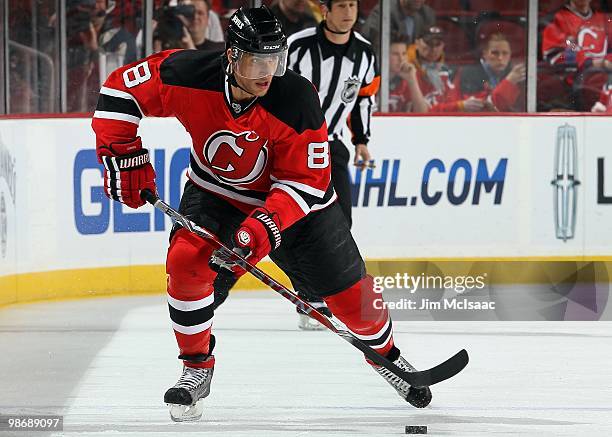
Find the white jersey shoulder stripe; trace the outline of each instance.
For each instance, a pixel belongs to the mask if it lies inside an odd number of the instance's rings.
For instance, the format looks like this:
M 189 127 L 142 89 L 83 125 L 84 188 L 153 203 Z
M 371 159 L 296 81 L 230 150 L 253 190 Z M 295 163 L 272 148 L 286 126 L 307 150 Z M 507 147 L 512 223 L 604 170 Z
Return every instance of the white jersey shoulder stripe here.
M 94 112 L 93 118 L 110 119 L 124 121 L 139 125 L 141 118 L 127 114 L 105 111 L 100 111 L 98 110 Z
M 100 94 L 102 94 L 114 97 L 125 99 L 135 100 L 133 96 L 130 94 L 126 92 L 119 90 L 103 86 L 102 86 L 100 90 Z
M 104 86 L 102 86 L 100 90 L 100 94 L 108 95 L 108 96 L 120 98 L 128 100 L 132 100 L 137 106 L 140 113 L 144 114 L 138 102 L 133 95 L 123 91 L 111 88 Z

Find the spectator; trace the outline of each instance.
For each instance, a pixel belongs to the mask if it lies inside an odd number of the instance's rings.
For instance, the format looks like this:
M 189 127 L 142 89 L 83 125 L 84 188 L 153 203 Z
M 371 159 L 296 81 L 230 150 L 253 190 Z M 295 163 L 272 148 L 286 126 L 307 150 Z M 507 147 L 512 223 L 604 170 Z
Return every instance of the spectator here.
M 426 30 L 434 25 L 436 20 L 435 11 L 430 7 L 425 4 L 425 0 L 389 0 L 391 4 L 390 26 L 390 30 L 393 35 L 402 35 L 409 44 L 414 42 L 417 36 L 422 35 Z M 362 33 L 366 35 L 370 40 L 375 48 L 380 47 L 380 2 L 372 10 L 361 29 Z
M 115 1 L 101 0 L 96 1 L 92 22 L 98 38 L 99 54 L 99 83 L 96 90 L 103 84 L 109 73 L 122 66 L 129 63 L 135 62 L 138 58 L 136 47 L 136 41 L 134 35 L 122 26 L 121 23 L 124 18 L 122 10 L 116 6 Z
M 599 12 L 595 12 L 591 7 L 591 0 L 571 0 L 554 15 L 553 19 L 545 28 L 542 35 L 542 50 L 544 59 L 553 65 L 565 65 L 582 70 L 591 66 L 612 71 L 612 57 L 609 53 L 608 37 L 612 34 L 610 18 Z M 572 77 L 567 82 L 572 83 Z
M 518 85 L 526 80 L 526 69 L 523 63 L 511 65 L 511 49 L 509 41 L 503 34 L 493 33 L 486 41 L 482 51 L 482 57 L 479 64 L 464 67 L 455 78 L 455 89 L 460 100 L 460 109 L 468 112 L 491 111 L 516 112 L 524 111 L 524 88 Z
M 612 82 L 607 82 L 609 83 L 604 84 L 602 91 L 601 91 L 599 100 L 592 106 L 591 112 L 598 113 L 612 113 Z
M 211 51 L 220 50 L 224 50 L 225 46 L 224 42 L 207 40 L 209 24 L 209 14 L 212 12 L 208 3 L 206 0 L 192 0 L 191 3 L 194 7 L 194 18 L 188 22 L 188 28 L 196 48 L 202 50 L 207 50 Z
M 206 35 L 206 39 L 215 42 L 224 42 L 224 32 L 219 15 L 217 12 L 209 8 L 208 23 Z
M 70 91 L 68 94 L 67 105 L 68 112 L 87 112 L 91 110 L 88 104 L 88 82 L 95 66 L 94 62 L 98 52 L 98 38 L 92 22 L 92 17 L 96 4 L 96 0 L 67 0 L 66 4 L 67 66 L 67 80 Z
M 406 58 L 407 46 L 406 42 L 401 39 L 394 39 L 391 43 L 390 47 L 389 66 L 390 73 L 389 102 L 389 112 L 427 112 L 429 107 L 422 93 L 418 83 L 417 70 L 414 64 L 407 62 Z
M 272 5 L 270 9 L 279 20 L 283 27 L 287 36 L 289 36 L 299 31 L 309 27 L 315 27 L 317 22 L 310 12 L 310 8 L 308 0 L 277 0 Z
M 416 42 L 409 47 L 407 53 L 407 58 L 408 62 L 414 64 L 417 70 L 417 75 L 420 89 L 429 106 L 430 110 L 436 112 L 451 112 L 460 110 L 459 102 L 455 102 L 455 96 L 452 81 L 452 69 L 445 63 L 444 56 L 444 34 L 441 28 L 433 26 L 424 32 L 422 36 L 416 39 Z
M 185 24 L 186 20 L 193 17 L 186 17 L 178 13 L 177 9 L 173 7 L 165 7 L 158 11 L 155 28 L 153 32 L 153 51 L 156 53 L 164 50 L 175 49 L 195 49 L 196 47 L 192 38 Z
M 9 52 L 9 90 L 8 88 L 10 112 L 15 114 L 20 113 L 31 113 L 34 106 L 36 96 L 30 84 L 24 76 L 23 73 L 26 60 L 27 54 L 20 51 L 13 47 Z
M 224 42 L 224 32 L 218 12 L 213 6 L 215 2 L 210 0 L 204 0 L 207 7 L 207 22 L 204 36 L 206 40 L 213 42 Z M 180 0 L 180 4 L 194 4 L 197 10 L 198 6 L 196 0 Z M 206 50 L 211 50 L 211 48 L 206 48 Z

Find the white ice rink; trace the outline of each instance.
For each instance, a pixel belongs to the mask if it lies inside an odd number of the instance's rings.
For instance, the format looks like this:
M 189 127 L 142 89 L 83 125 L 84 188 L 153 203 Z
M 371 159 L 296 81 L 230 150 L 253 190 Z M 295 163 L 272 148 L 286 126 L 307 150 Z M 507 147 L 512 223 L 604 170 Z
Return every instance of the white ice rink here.
M 1 384 L 4 394 L 0 406 L 1 414 L 64 414 L 64 432 L 51 435 L 84 436 L 187 436 L 194 435 L 261 436 L 402 436 L 406 425 L 428 425 L 428 435 L 457 436 L 612 436 L 612 322 L 396 322 L 395 338 L 404 355 L 419 368 L 433 366 L 465 346 L 471 357 L 469 366 L 457 376 L 432 388 L 434 399 L 429 408 L 418 410 L 405 403 L 363 360 L 357 351 L 330 332 L 298 332 L 293 306 L 272 292 L 235 293 L 216 314 L 214 328 L 217 339 L 215 376 L 202 421 L 180 424 L 171 422 L 162 400 L 164 391 L 175 383 L 181 371 L 164 296 L 97 299 L 15 306 L 0 310 Z

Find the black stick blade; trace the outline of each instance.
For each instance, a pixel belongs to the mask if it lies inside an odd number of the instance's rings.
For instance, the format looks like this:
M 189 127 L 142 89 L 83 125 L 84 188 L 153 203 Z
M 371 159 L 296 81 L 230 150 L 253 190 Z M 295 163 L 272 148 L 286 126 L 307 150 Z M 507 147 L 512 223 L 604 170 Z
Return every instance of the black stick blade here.
M 442 363 L 430 369 L 417 372 L 405 372 L 405 380 L 409 382 L 412 386 L 419 387 L 430 386 L 451 378 L 465 368 L 469 361 L 467 350 L 463 349 Z

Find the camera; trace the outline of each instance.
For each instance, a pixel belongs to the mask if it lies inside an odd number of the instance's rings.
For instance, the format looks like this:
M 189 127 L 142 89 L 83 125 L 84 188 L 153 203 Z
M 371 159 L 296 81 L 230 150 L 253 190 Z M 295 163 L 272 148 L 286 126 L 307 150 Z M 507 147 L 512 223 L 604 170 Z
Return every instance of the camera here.
M 194 19 L 195 13 L 195 6 L 191 4 L 180 4 L 176 6 L 170 6 L 166 5 L 156 11 L 154 18 L 158 21 L 167 20 L 172 20 L 172 18 L 178 18 L 178 16 L 183 16 L 186 20 L 191 21 Z

